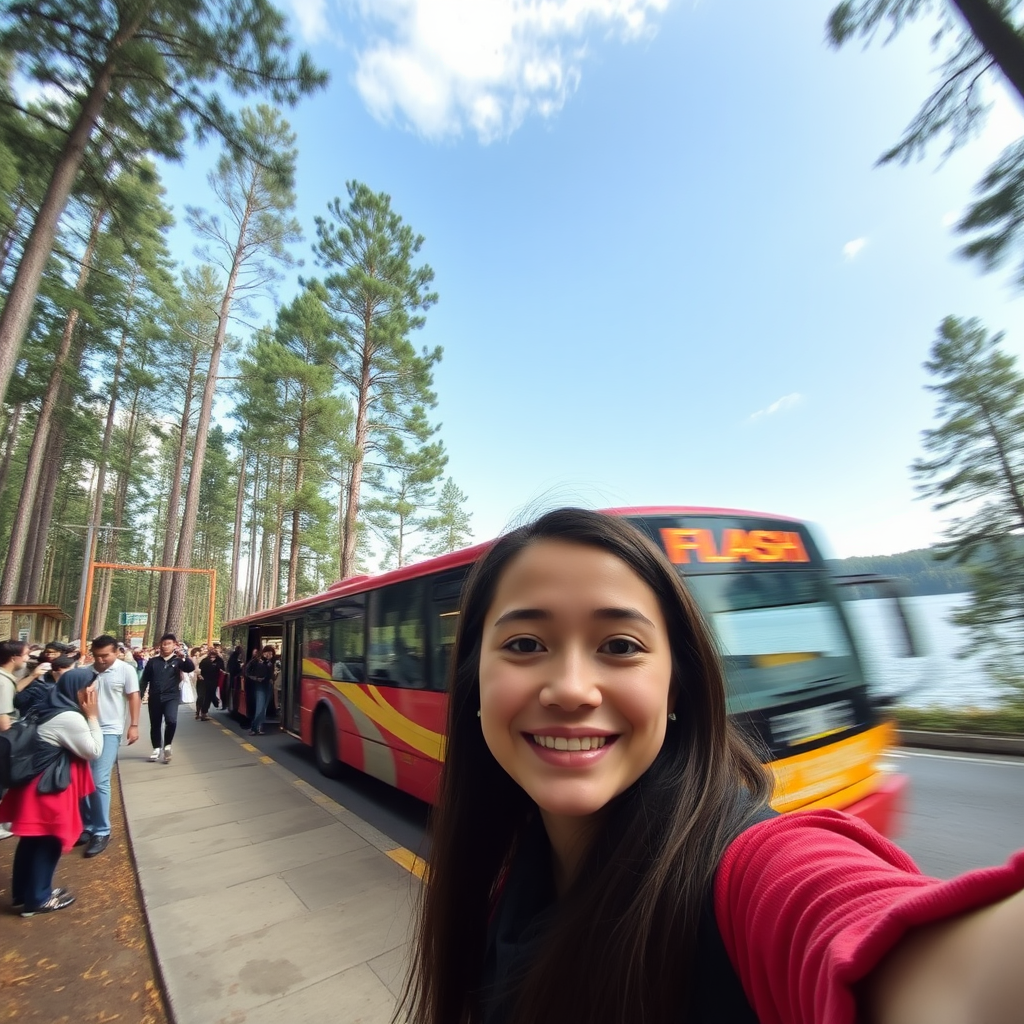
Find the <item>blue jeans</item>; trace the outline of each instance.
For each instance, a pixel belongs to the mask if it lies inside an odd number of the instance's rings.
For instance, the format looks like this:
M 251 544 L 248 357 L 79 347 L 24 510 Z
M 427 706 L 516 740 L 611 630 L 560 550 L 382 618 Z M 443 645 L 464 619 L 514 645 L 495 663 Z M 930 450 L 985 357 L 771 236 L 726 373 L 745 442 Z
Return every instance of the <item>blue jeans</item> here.
M 263 729 L 271 695 L 270 683 L 253 681 L 253 689 L 255 696 L 255 711 L 252 718 L 251 727 L 252 731 L 258 732 Z
M 110 811 L 110 780 L 113 767 L 117 760 L 118 750 L 122 736 L 103 734 L 103 751 L 91 764 L 92 775 L 96 789 L 94 793 L 82 799 L 83 828 L 93 835 L 105 836 L 111 834 Z
M 11 893 L 13 904 L 24 904 L 27 909 L 37 909 L 51 897 L 53 878 L 62 851 L 61 840 L 54 836 L 24 836 L 19 838 L 13 859 Z

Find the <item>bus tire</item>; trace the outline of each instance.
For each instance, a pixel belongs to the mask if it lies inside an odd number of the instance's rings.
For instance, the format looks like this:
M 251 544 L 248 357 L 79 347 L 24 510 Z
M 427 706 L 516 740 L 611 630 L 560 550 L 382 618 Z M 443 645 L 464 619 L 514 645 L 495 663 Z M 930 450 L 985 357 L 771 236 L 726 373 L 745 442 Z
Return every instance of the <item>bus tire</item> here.
M 336 731 L 333 717 L 327 709 L 323 708 L 317 713 L 314 723 L 313 749 L 317 768 L 325 777 L 338 779 L 342 772 L 342 764 L 338 758 L 337 749 Z

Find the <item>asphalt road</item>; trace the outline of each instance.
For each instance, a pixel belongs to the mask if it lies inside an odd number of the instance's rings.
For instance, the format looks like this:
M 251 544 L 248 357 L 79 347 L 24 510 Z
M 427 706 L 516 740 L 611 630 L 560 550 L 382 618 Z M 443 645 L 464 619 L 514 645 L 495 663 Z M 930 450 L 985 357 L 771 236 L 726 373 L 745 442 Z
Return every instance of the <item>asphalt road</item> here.
M 926 874 L 946 878 L 974 868 L 1002 863 L 1016 850 L 1024 847 L 1024 758 L 903 750 L 891 754 L 893 767 L 910 777 L 910 794 L 902 832 L 895 839 L 911 855 Z
M 912 855 L 925 873 L 944 878 L 975 868 L 1003 862 L 1015 849 L 1024 848 L 1024 758 L 901 750 L 890 755 L 893 768 L 911 777 L 908 807 L 897 842 Z M 426 828 L 429 809 L 425 804 L 359 772 L 347 768 L 341 780 L 326 779 L 317 770 L 310 750 L 293 738 L 274 730 L 262 737 L 245 738 L 300 777 L 346 807 L 403 846 L 427 858 L 429 851 Z M 247 731 L 238 723 L 215 711 L 216 718 L 243 735 Z

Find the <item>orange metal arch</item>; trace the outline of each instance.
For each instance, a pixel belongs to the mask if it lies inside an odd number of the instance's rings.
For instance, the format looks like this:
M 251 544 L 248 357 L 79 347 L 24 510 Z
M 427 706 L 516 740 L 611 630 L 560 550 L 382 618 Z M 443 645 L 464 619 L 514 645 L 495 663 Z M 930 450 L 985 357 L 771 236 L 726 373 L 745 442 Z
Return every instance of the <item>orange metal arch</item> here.
M 109 569 L 198 574 L 210 576 L 210 590 L 208 610 L 208 630 L 207 643 L 212 646 L 215 608 L 217 569 L 184 568 L 161 566 L 151 566 L 117 563 L 111 563 L 90 561 L 85 595 L 81 629 L 81 639 L 84 646 L 90 634 L 88 630 L 91 607 L 95 569 Z

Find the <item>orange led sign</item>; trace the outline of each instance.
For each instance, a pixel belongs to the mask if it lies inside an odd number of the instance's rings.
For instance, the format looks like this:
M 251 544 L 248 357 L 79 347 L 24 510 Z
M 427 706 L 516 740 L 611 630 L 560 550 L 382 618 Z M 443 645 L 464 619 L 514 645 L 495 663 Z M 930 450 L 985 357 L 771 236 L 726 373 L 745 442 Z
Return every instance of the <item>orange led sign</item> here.
M 665 551 L 673 564 L 689 564 L 691 551 L 697 562 L 708 564 L 745 562 L 762 563 L 805 563 L 810 561 L 799 533 L 773 530 L 727 528 L 722 531 L 720 548 L 716 543 L 714 532 L 706 528 L 662 528 L 660 532 Z

